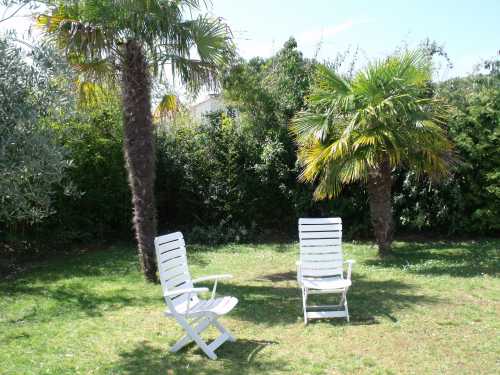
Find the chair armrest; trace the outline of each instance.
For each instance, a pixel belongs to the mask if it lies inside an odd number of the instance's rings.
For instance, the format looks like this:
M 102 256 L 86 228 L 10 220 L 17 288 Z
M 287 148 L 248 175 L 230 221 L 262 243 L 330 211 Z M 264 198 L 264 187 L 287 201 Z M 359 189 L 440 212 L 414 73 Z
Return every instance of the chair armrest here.
M 192 280 L 193 284 L 206 281 L 224 279 L 229 279 L 233 277 L 232 275 L 228 274 L 224 274 L 220 275 L 213 275 L 201 277 L 196 279 Z
M 348 264 L 347 277 L 348 280 L 351 280 L 352 269 L 352 265 L 356 263 L 354 260 L 347 260 L 343 262 Z
M 171 291 L 166 291 L 168 292 L 164 293 L 164 297 L 169 297 L 173 295 L 177 295 L 187 293 L 209 292 L 209 289 L 205 287 L 200 287 L 198 288 L 190 288 L 178 289 Z
M 302 276 L 301 273 L 301 263 L 300 261 L 296 261 L 297 273 L 297 280 L 300 285 L 301 283 Z
M 232 278 L 232 275 L 228 274 L 224 274 L 220 275 L 214 275 L 202 277 L 192 280 L 193 284 L 206 281 L 215 280 L 212 291 L 211 295 L 211 299 L 214 299 L 215 297 L 218 281 L 220 279 L 227 279 Z

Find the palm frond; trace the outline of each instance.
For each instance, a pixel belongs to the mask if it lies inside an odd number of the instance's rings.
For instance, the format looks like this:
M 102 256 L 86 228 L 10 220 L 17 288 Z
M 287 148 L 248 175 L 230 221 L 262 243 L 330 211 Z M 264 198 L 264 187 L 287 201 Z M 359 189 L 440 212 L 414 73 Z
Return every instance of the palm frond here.
M 402 165 L 419 172 L 441 177 L 450 170 L 453 150 L 442 126 L 449 117 L 449 111 L 445 103 L 436 98 L 429 89 L 431 77 L 431 67 L 429 59 L 419 51 L 410 51 L 370 63 L 349 82 L 325 67 L 318 67 L 311 93 L 307 98 L 307 110 L 298 113 L 291 123 L 291 130 L 299 147 L 299 159 L 303 168 L 300 180 L 318 183 L 315 195 L 317 199 L 330 198 L 339 193 L 342 185 L 367 180 L 369 169 L 377 169 L 381 160 L 388 160 L 392 169 Z
M 108 61 L 115 69 L 119 67 L 123 57 L 122 49 L 127 41 L 134 40 L 145 50 L 152 72 L 165 79 L 166 68 L 170 68 L 173 77 L 177 77 L 195 92 L 203 85 L 213 87 L 217 82 L 219 74 L 235 56 L 235 49 L 230 30 L 223 20 L 202 15 L 189 19 L 194 13 L 201 14 L 203 7 L 207 5 L 204 0 L 150 0 L 146 1 L 126 0 L 92 0 L 84 1 L 56 0 L 51 2 L 47 12 L 37 17 L 37 24 L 44 30 L 46 37 L 52 40 L 70 56 L 78 56 L 79 63 L 88 65 L 96 61 Z

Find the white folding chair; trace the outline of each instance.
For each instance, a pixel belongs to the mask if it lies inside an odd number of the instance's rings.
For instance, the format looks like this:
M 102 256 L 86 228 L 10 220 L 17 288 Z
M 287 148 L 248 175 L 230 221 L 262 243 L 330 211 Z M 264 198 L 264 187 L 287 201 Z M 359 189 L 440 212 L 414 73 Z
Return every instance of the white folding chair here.
M 168 309 L 165 313 L 166 316 L 175 318 L 187 333 L 171 348 L 171 352 L 175 352 L 193 341 L 201 348 L 209 358 L 216 359 L 215 350 L 226 341 L 236 341 L 235 337 L 218 321 L 219 317 L 226 314 L 233 309 L 239 301 L 233 297 L 227 297 L 215 298 L 217 280 L 231 278 L 231 275 L 218 275 L 204 277 L 192 280 L 188 269 L 185 244 L 182 233 L 176 232 L 155 238 L 155 246 L 159 272 L 164 298 Z M 212 324 L 221 334 L 208 345 L 202 338 L 201 333 Z M 198 293 L 207 292 L 209 288 L 203 287 L 194 287 L 194 284 L 210 280 L 215 280 L 210 299 L 206 300 L 198 298 Z
M 349 315 L 346 295 L 351 283 L 351 276 L 353 260 L 343 261 L 341 244 L 342 238 L 342 223 L 341 218 L 299 218 L 300 259 L 297 263 L 297 280 L 302 291 L 304 320 L 305 324 L 311 319 L 345 317 L 349 322 Z M 327 305 L 307 306 L 308 296 L 313 294 L 341 294 L 340 303 L 336 305 Z M 348 264 L 347 272 L 344 277 L 344 263 Z

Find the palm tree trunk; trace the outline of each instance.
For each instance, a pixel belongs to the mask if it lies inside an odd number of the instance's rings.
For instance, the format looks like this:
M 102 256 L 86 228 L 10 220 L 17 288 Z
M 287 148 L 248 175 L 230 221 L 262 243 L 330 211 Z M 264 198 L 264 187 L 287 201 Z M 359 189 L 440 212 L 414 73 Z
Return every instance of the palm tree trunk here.
M 389 162 L 386 158 L 379 164 L 378 168 L 373 168 L 369 173 L 367 188 L 368 192 L 371 220 L 380 256 L 386 256 L 392 253 L 391 247 L 393 239 L 393 230 L 394 228 L 392 212 L 392 200 L 391 193 L 392 183 L 391 170 Z
M 133 221 L 138 247 L 138 251 L 141 268 L 147 281 L 157 282 L 154 243 L 156 232 L 156 213 L 154 191 L 155 169 L 155 158 L 153 128 L 151 112 L 150 77 L 146 60 L 142 47 L 135 41 L 131 40 L 124 45 L 124 59 L 122 69 L 122 88 L 124 127 L 124 150 L 129 182 L 132 194 L 133 214 Z

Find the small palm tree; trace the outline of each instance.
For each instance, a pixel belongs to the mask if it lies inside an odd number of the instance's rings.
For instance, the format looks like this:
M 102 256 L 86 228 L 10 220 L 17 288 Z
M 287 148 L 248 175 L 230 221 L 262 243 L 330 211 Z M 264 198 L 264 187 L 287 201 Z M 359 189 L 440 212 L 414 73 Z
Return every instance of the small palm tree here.
M 371 219 L 380 255 L 390 254 L 393 235 L 393 225 L 391 192 L 393 171 L 400 167 L 410 169 L 419 174 L 425 173 L 433 177 L 445 176 L 450 170 L 452 147 L 442 126 L 446 123 L 449 111 L 446 105 L 434 95 L 431 86 L 431 61 L 418 51 L 408 51 L 371 64 L 350 79 L 341 76 L 324 66 L 319 66 L 310 94 L 307 98 L 307 110 L 298 113 L 292 122 L 292 131 L 298 144 L 298 157 L 303 166 L 299 179 L 306 182 L 316 182 L 315 199 L 333 198 L 340 193 L 343 185 L 359 181 L 366 183 L 368 193 Z
M 156 218 L 154 194 L 155 164 L 153 130 L 151 108 L 151 75 L 163 77 L 170 73 L 172 77 L 179 77 L 181 81 L 194 91 L 205 85 L 211 86 L 216 83 L 218 72 L 235 55 L 229 28 L 220 20 L 201 15 L 193 18 L 192 14 L 201 12 L 202 1 L 194 0 L 62 0 L 51 1 L 47 12 L 38 16 L 37 23 L 58 46 L 64 49 L 69 60 L 86 78 L 101 82 L 121 83 L 124 127 L 124 151 L 132 195 L 135 230 L 141 266 L 146 278 L 151 281 L 156 281 L 156 266 L 154 254 L 154 238 L 156 234 Z

